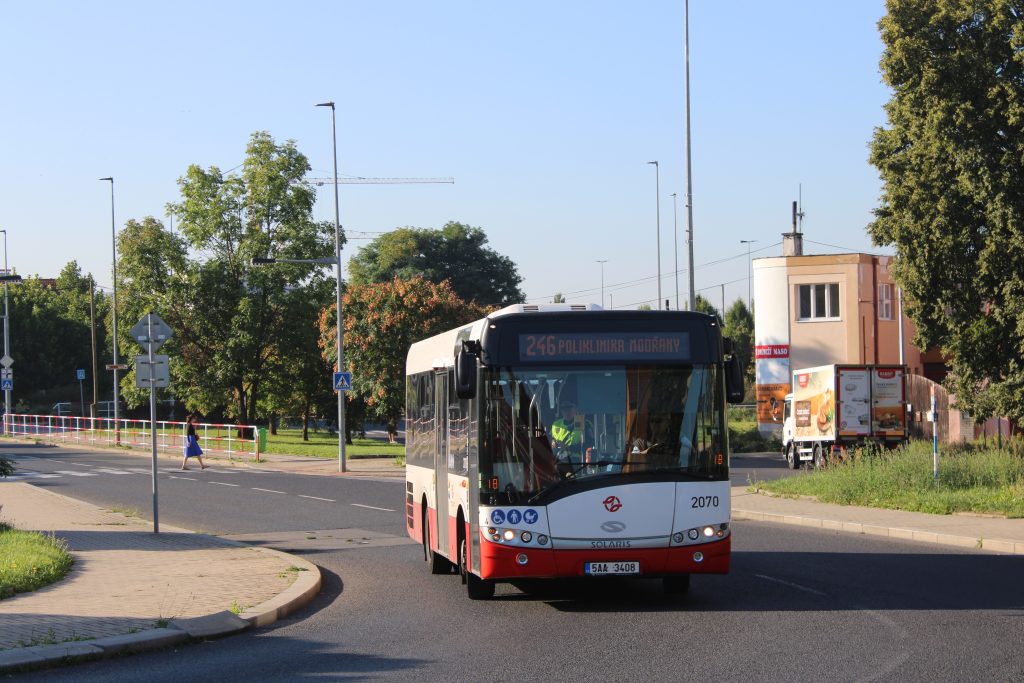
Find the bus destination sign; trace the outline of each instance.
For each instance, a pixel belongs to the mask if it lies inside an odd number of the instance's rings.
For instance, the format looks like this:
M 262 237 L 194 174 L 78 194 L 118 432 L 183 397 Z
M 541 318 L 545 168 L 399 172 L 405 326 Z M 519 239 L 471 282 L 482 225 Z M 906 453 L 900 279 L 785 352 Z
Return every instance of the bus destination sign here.
M 690 341 L 688 332 L 628 332 L 519 334 L 519 361 L 572 361 L 595 360 L 684 360 L 690 357 Z

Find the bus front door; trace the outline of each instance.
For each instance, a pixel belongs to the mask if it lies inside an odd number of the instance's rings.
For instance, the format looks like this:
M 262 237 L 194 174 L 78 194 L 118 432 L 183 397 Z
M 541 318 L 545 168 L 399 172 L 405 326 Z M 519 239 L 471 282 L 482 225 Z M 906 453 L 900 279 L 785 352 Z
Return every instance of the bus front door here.
M 437 535 L 438 550 L 454 562 L 458 559 L 456 553 L 451 552 L 451 545 L 449 527 L 450 506 L 447 476 L 448 472 L 448 372 L 444 371 L 435 374 L 435 424 L 437 425 L 434 469 L 438 528 Z

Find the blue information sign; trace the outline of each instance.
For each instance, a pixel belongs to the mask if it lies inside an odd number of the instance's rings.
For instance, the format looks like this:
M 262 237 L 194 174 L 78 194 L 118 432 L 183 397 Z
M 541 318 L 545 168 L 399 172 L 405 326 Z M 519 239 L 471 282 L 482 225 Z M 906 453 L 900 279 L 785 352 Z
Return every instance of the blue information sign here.
M 352 373 L 348 372 L 335 372 L 333 376 L 333 387 L 335 391 L 350 391 L 352 388 Z

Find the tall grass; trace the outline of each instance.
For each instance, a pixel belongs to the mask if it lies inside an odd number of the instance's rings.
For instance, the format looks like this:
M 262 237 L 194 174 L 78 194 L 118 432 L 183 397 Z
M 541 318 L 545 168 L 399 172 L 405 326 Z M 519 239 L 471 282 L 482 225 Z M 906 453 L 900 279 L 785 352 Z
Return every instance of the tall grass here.
M 32 591 L 61 579 L 71 568 L 73 561 L 64 540 L 57 537 L 36 532 L 19 530 L 0 522 L 0 599 L 7 598 L 15 594 Z
M 998 449 L 970 446 L 945 446 L 940 449 L 937 478 L 933 478 L 933 458 L 930 442 L 916 441 L 903 448 L 881 453 L 868 450 L 855 451 L 845 462 L 834 462 L 825 469 L 769 482 L 755 482 L 753 488 L 785 495 L 809 495 L 823 502 L 947 514 L 962 512 L 1003 515 L 1014 518 L 1024 517 L 1024 459 L 1011 448 Z

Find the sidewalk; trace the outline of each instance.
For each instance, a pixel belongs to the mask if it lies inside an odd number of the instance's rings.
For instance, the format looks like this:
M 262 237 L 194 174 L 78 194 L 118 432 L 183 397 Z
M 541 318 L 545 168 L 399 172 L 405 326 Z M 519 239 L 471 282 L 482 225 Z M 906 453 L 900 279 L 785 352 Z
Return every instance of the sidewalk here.
M 732 516 L 734 520 L 750 520 L 774 522 L 846 532 L 866 534 L 952 546 L 1024 555 L 1024 519 L 1011 519 L 964 514 L 942 515 L 875 508 L 826 504 L 807 499 L 790 499 L 748 492 L 745 486 L 733 486 L 732 491 Z
M 0 672 L 79 659 L 101 658 L 125 652 L 173 645 L 193 639 L 216 637 L 271 623 L 309 602 L 319 592 L 320 574 L 315 565 L 299 557 L 266 548 L 258 548 L 165 525 L 156 536 L 150 522 L 107 510 L 23 483 L 0 483 L 0 519 L 22 529 L 51 533 L 66 540 L 76 561 L 66 578 L 41 590 L 0 600 Z

